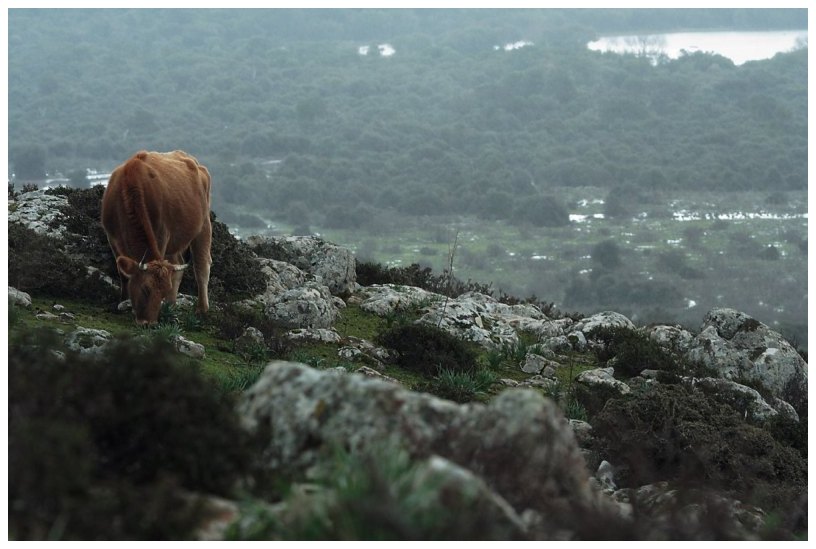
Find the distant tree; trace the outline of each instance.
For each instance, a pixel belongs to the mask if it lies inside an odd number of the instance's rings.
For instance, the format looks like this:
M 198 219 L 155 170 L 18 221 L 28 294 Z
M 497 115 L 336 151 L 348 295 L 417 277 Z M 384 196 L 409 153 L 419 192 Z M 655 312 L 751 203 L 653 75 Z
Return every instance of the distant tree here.
M 40 179 L 45 177 L 46 150 L 44 146 L 35 144 L 25 144 L 12 147 L 10 151 L 10 160 L 13 166 L 14 172 L 18 179 Z
M 72 171 L 68 173 L 68 177 L 70 180 L 72 186 L 78 188 L 89 188 L 89 182 L 87 176 L 87 171 L 84 169 L 78 169 Z
M 516 223 L 529 223 L 534 226 L 539 227 L 557 227 L 569 224 L 569 214 L 567 209 L 559 200 L 552 196 L 535 196 L 533 197 L 521 197 L 516 199 L 516 205 L 512 221 Z
M 591 251 L 591 255 L 593 263 L 607 270 L 613 270 L 621 266 L 622 262 L 621 257 L 621 252 L 620 248 L 614 240 L 609 239 L 600 242 L 594 245 Z

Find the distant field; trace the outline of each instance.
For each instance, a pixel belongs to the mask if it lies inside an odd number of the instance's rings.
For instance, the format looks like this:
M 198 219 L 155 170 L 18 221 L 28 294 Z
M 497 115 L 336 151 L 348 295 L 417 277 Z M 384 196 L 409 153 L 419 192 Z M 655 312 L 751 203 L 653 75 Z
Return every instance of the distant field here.
M 762 193 L 697 194 L 692 200 L 681 195 L 661 197 L 628 219 L 610 219 L 603 217 L 605 189 L 565 189 L 562 195 L 573 219 L 569 226 L 558 228 L 515 227 L 502 222 L 436 217 L 396 219 L 376 235 L 361 231 L 323 229 L 314 225 L 309 228 L 327 239 L 353 249 L 359 258 L 395 266 L 419 263 L 440 272 L 447 267 L 450 247 L 458 231 L 458 243 L 454 259 L 454 272 L 457 278 L 492 284 L 493 289 L 523 298 L 533 294 L 565 311 L 588 313 L 610 308 L 630 315 L 636 322 L 674 322 L 697 328 L 705 312 L 716 305 L 743 310 L 786 334 L 802 346 L 807 346 L 807 194 L 790 192 L 775 196 Z M 594 246 L 603 241 L 613 241 L 619 251 L 619 266 L 607 268 L 592 254 Z M 290 234 L 294 228 L 271 220 L 270 234 Z M 251 234 L 265 231 L 234 229 L 239 234 Z

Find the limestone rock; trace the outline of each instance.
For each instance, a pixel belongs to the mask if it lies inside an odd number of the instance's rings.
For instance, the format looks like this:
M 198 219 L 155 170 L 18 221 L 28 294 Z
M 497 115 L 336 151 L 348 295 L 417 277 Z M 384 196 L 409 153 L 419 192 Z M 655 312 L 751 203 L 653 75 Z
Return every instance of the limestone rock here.
M 198 359 L 203 359 L 205 356 L 205 347 L 202 345 L 189 340 L 177 334 L 172 340 L 172 342 L 177 351 L 185 355 Z
M 419 321 L 436 326 L 460 338 L 474 342 L 488 349 L 499 349 L 518 345 L 518 335 L 511 322 L 519 319 L 518 310 L 501 303 L 486 295 L 471 292 L 445 302 L 436 301 L 429 307 L 429 311 Z M 523 310 L 529 312 L 529 305 Z
M 354 292 L 357 288 L 356 279 L 356 260 L 351 250 L 312 236 L 264 237 L 254 236 L 247 239 L 247 244 L 260 256 L 286 262 L 291 264 L 311 275 L 317 280 L 328 287 L 331 293 L 335 295 L 341 295 Z
M 659 325 L 649 328 L 646 333 L 649 337 L 665 350 L 686 353 L 690 350 L 694 337 L 690 332 L 677 325 L 672 326 L 668 325 Z
M 65 341 L 67 347 L 72 350 L 78 351 L 82 354 L 99 354 L 111 339 L 111 334 L 104 330 L 85 328 L 81 326 L 66 336 Z
M 334 329 L 318 328 L 299 328 L 288 331 L 284 336 L 291 341 L 299 342 L 300 341 L 307 341 L 321 343 L 340 343 L 342 337 Z
M 381 316 L 385 316 L 417 307 L 427 306 L 434 301 L 444 301 L 445 297 L 416 287 L 387 284 L 385 285 L 374 285 L 362 288 L 357 294 L 363 299 L 360 306 L 362 310 Z
M 613 377 L 613 368 L 599 368 L 581 372 L 576 378 L 576 382 L 587 387 L 602 387 L 611 390 L 619 395 L 623 395 L 630 392 L 629 386 Z
M 576 323 L 571 326 L 570 332 L 580 331 L 586 336 L 590 336 L 593 331 L 598 329 L 617 328 L 622 328 L 635 329 L 635 325 L 625 316 L 619 313 L 610 311 L 606 311 L 595 314 Z
M 487 485 L 517 509 L 564 505 L 589 505 L 594 499 L 584 471 L 584 463 L 571 430 L 554 404 L 533 390 L 513 389 L 501 393 L 487 405 L 475 404 L 458 405 L 423 393 L 415 393 L 382 381 L 330 372 L 321 372 L 296 363 L 271 362 L 255 385 L 245 393 L 239 407 L 245 426 L 251 430 L 268 429 L 269 439 L 265 454 L 271 469 L 309 470 L 318 460 L 321 452 L 337 443 L 353 450 L 364 449 L 389 438 L 410 452 L 415 459 L 424 459 L 436 454 L 479 475 Z
M 521 370 L 526 373 L 535 374 L 539 374 L 546 368 L 550 367 L 556 369 L 560 366 L 558 364 L 539 355 L 534 353 L 528 353 L 525 358 L 524 362 L 521 366 Z
M 262 293 L 248 300 L 244 300 L 243 304 L 251 306 L 256 303 L 265 306 L 276 301 L 278 297 L 285 292 L 302 286 L 306 281 L 308 275 L 293 265 L 280 261 L 263 258 L 254 258 L 261 266 L 260 271 L 265 278 L 266 286 L 266 290 Z
M 12 286 L 8 286 L 8 294 L 9 302 L 16 306 L 25 308 L 29 308 L 32 303 L 31 297 L 28 293 L 18 290 Z
M 266 306 L 264 310 L 266 317 L 287 328 L 330 328 L 336 320 L 338 312 L 333 302 L 332 297 L 327 287 L 316 282 L 306 282 L 303 286 L 286 291 L 274 297 Z
M 17 198 L 16 208 L 8 214 L 8 221 L 19 223 L 38 233 L 53 237 L 59 237 L 65 234 L 66 228 L 60 223 L 65 219 L 60 210 L 68 205 L 67 197 L 47 194 L 43 189 L 20 194 Z
M 715 369 L 726 379 L 738 379 L 742 377 L 761 383 L 777 397 L 792 404 L 796 409 L 803 409 L 807 402 L 807 364 L 795 349 L 777 332 L 746 314 L 732 309 L 717 308 L 710 311 L 705 316 L 702 331 L 693 341 L 687 356 L 690 360 L 698 360 Z

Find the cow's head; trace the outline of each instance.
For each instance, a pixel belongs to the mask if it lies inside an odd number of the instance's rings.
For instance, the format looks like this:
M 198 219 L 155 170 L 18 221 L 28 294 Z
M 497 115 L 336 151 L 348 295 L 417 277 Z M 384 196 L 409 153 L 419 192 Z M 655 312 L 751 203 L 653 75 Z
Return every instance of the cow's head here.
M 136 261 L 126 256 L 118 256 L 116 262 L 117 268 L 122 275 L 128 279 L 128 291 L 133 310 L 136 316 L 136 322 L 142 326 L 157 323 L 163 299 L 171 297 L 172 287 L 172 274 L 177 271 L 185 269 L 187 265 L 175 265 L 166 260 L 156 260 L 145 263 Z

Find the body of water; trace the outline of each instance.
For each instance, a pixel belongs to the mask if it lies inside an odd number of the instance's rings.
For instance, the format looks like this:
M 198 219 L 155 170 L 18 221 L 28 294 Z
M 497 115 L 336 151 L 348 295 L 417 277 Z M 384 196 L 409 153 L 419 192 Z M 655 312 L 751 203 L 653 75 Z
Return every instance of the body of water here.
M 588 44 L 588 48 L 596 51 L 620 53 L 632 53 L 649 57 L 655 61 L 662 55 L 675 59 L 686 53 L 705 52 L 718 54 L 730 59 L 737 65 L 750 61 L 772 58 L 777 53 L 790 51 L 807 46 L 807 30 L 792 30 L 786 31 L 729 32 L 688 32 L 642 35 L 616 36 L 606 36 Z

